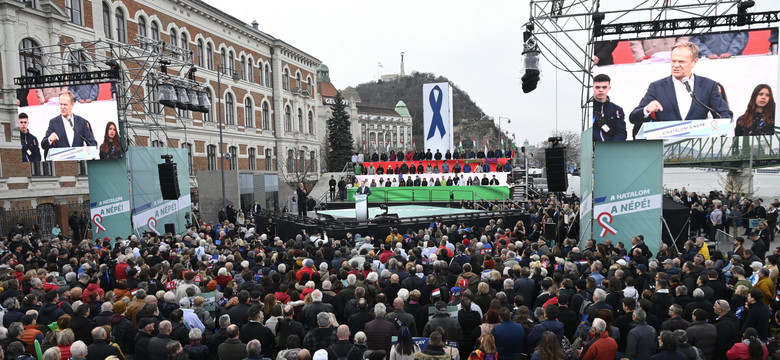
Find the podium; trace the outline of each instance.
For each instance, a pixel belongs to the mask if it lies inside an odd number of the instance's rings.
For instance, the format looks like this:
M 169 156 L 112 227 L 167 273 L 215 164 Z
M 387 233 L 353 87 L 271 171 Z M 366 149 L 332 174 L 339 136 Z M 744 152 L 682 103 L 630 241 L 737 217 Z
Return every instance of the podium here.
M 354 196 L 355 202 L 355 217 L 357 221 L 368 221 L 368 200 L 367 202 L 368 195 L 362 194 L 357 194 L 357 192 Z

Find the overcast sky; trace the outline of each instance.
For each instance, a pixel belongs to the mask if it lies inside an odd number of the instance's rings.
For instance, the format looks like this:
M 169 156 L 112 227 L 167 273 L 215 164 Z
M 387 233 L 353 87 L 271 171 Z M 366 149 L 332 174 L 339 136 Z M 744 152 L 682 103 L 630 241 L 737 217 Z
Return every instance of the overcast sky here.
M 462 0 L 444 1 L 386 1 L 342 0 L 331 2 L 300 0 L 294 2 L 280 1 L 206 0 L 211 4 L 247 23 L 257 20 L 261 30 L 283 40 L 317 58 L 329 67 L 331 81 L 340 89 L 377 79 L 377 69 L 382 74 L 399 73 L 400 53 L 404 52 L 406 74 L 414 71 L 427 72 L 445 76 L 468 94 L 485 113 L 497 119 L 501 117 L 512 119 L 510 125 L 503 119 L 501 127 L 515 133 L 519 143 L 527 138 L 533 144 L 546 140 L 557 125 L 561 129 L 580 130 L 580 86 L 571 75 L 564 73 L 557 74 L 550 66 L 543 67 L 542 79 L 538 89 L 529 94 L 523 94 L 520 85 L 522 66 L 522 40 L 523 24 L 528 21 L 529 9 L 527 0 L 466 1 Z M 380 61 L 384 68 L 377 68 Z

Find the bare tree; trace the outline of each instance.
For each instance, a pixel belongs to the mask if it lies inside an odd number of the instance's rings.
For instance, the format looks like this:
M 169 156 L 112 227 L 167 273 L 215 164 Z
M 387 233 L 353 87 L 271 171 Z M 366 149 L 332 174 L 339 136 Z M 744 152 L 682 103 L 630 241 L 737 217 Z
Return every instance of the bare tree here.
M 293 190 L 297 189 L 300 182 L 308 183 L 316 179 L 318 174 L 317 170 L 316 157 L 312 158 L 303 147 L 296 145 L 285 152 L 283 157 L 279 156 L 279 172 L 284 182 Z
M 579 167 L 580 162 L 581 142 L 581 134 L 575 131 L 569 130 L 562 130 L 558 131 L 553 131 L 550 137 L 561 137 L 562 141 L 561 145 L 566 147 L 566 160 L 569 166 L 574 166 Z M 529 160 L 529 166 L 538 167 L 543 167 L 545 163 L 545 156 L 544 149 L 550 146 L 549 141 L 543 141 L 538 150 L 534 152 L 533 156 Z

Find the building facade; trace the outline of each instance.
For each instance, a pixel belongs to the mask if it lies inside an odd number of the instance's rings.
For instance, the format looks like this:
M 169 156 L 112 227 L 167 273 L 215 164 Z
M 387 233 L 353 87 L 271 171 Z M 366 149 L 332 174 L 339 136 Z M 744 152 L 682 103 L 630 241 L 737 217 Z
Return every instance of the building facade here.
M 84 162 L 65 162 L 29 164 L 19 160 L 19 136 L 14 78 L 27 75 L 31 49 L 61 44 L 86 43 L 98 40 L 122 46 L 139 46 L 135 39 L 144 38 L 160 41 L 191 54 L 190 60 L 197 69 L 194 80 L 205 85 L 212 104 L 210 113 L 200 113 L 161 107 L 154 103 L 153 89 L 147 87 L 138 93 L 151 99 L 146 112 L 156 112 L 159 119 L 153 123 L 167 127 L 165 132 L 148 130 L 152 122 L 138 114 L 126 118 L 132 145 L 138 146 L 168 146 L 188 149 L 190 154 L 190 176 L 195 199 L 221 198 L 220 189 L 198 187 L 198 174 L 224 170 L 234 177 L 265 175 L 266 183 L 278 178 L 276 200 L 265 198 L 264 189 L 242 187 L 227 196 L 228 202 L 247 207 L 254 201 L 271 208 L 294 190 L 285 183 L 299 180 L 316 181 L 320 170 L 324 132 L 319 125 L 321 104 L 317 102 L 316 70 L 320 63 L 318 59 L 283 41 L 259 30 L 258 23 L 248 24 L 199 0 L 145 0 L 131 1 L 109 0 L 0 0 L 0 21 L 3 31 L 3 43 L 0 55 L 0 80 L 3 89 L 0 107 L 0 208 L 7 210 L 22 207 L 36 208 L 42 204 L 81 203 L 88 201 L 88 168 Z M 209 221 L 219 209 L 202 203 L 199 210 Z M 219 126 L 224 122 L 222 148 L 220 152 Z M 218 87 L 217 71 L 224 73 Z M 56 71 L 43 67 L 44 74 Z M 230 154 L 221 161 L 220 153 Z M 234 71 L 238 80 L 232 80 Z
M 359 135 L 355 137 L 357 149 L 362 149 L 364 153 L 371 154 L 375 152 L 382 153 L 386 152 L 389 144 L 390 150 L 401 151 L 407 151 L 414 148 L 412 137 L 412 117 L 403 101 L 399 101 L 394 108 L 376 106 L 360 105 L 357 106 L 358 116 L 358 121 L 354 123 L 358 130 L 353 133 Z

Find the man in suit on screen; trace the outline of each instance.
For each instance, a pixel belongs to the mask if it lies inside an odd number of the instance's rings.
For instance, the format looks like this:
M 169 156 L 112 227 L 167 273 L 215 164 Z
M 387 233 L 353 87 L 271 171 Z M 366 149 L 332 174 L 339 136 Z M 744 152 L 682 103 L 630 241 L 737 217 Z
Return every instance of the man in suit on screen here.
M 82 117 L 74 114 L 72 112 L 75 101 L 75 96 L 68 90 L 63 90 L 60 94 L 59 98 L 60 104 L 60 115 L 50 120 L 48 128 L 42 141 L 42 146 L 46 149 L 58 147 L 67 147 L 96 146 L 97 144 L 88 121 Z
M 707 107 L 711 108 L 722 118 L 732 118 L 733 114 L 721 95 L 716 82 L 703 76 L 694 75 L 692 71 L 699 59 L 699 48 L 691 42 L 680 42 L 673 47 L 671 58 L 671 75 L 651 83 L 646 93 L 638 105 L 631 113 L 629 117 L 630 122 L 636 127 L 641 126 L 644 122 L 657 121 L 699 120 L 706 119 L 709 111 Z M 689 91 L 693 93 L 706 107 L 696 102 L 692 97 Z

